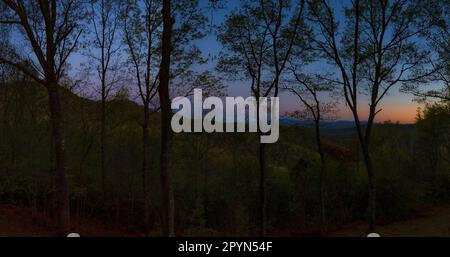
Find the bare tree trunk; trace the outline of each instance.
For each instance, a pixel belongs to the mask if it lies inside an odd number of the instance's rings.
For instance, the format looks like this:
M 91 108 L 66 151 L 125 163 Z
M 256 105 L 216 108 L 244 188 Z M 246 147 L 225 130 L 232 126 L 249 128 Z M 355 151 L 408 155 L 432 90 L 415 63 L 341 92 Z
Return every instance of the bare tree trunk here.
M 100 147 L 101 163 L 101 178 L 102 182 L 103 200 L 103 212 L 107 213 L 106 212 L 106 210 L 108 205 L 106 189 L 106 161 L 105 163 L 106 156 L 105 152 L 106 144 L 106 101 L 104 92 L 105 90 L 105 85 L 103 80 L 102 83 L 102 89 L 101 110 L 101 143 Z
M 265 144 L 258 142 L 259 166 L 259 222 L 259 230 L 258 232 L 260 237 L 265 236 L 266 232 L 266 218 L 267 220 L 266 213 L 266 181 L 265 158 Z M 256 100 L 257 108 L 257 129 L 259 138 L 261 138 L 262 133 L 260 130 L 260 126 L 259 122 L 261 118 L 260 115 L 260 104 L 259 95 L 256 96 L 257 102 Z
M 326 210 L 325 197 L 325 185 L 324 181 L 325 171 L 325 156 L 322 145 L 321 141 L 320 132 L 320 121 L 316 119 L 315 124 L 315 129 L 316 141 L 318 152 L 320 156 L 320 171 L 319 180 L 320 196 L 319 194 L 320 199 L 321 225 L 321 230 L 322 234 L 326 234 L 327 230 Z
M 65 146 L 62 120 L 60 98 L 57 85 L 54 81 L 47 85 L 49 98 L 49 102 L 52 130 L 52 134 L 54 146 L 56 167 L 55 165 L 55 182 L 57 197 L 57 213 L 58 235 L 65 236 L 69 230 L 70 222 L 70 213 L 69 198 L 68 185 L 66 175 Z
M 70 55 L 75 50 L 82 31 L 77 29 L 78 25 L 75 20 L 78 15 L 72 16 L 81 9 L 81 6 L 74 5 L 74 1 L 66 2 L 53 0 L 39 1 L 37 5 L 33 5 L 31 1 L 7 1 L 3 0 L 2 8 L 10 11 L 19 20 L 13 23 L 21 26 L 20 32 L 29 43 L 44 76 L 40 77 L 37 67 L 30 67 L 29 62 L 24 62 L 18 63 L 14 61 L 0 58 L 0 63 L 5 63 L 14 67 L 40 84 L 46 87 L 48 94 L 50 117 L 55 163 L 55 171 L 54 169 L 57 206 L 58 231 L 59 235 L 65 235 L 69 229 L 70 223 L 70 211 L 69 192 L 66 174 L 65 148 L 63 124 L 58 82 L 63 72 L 63 68 Z M 39 25 L 43 25 L 42 29 Z
M 373 166 L 367 143 L 363 143 L 362 148 L 363 155 L 366 168 L 368 176 L 369 187 L 368 190 L 368 215 L 369 229 L 369 233 L 375 232 L 376 212 L 376 184 Z
M 373 118 L 370 118 L 371 117 L 374 117 L 373 113 L 368 116 L 370 116 L 366 129 L 366 132 L 363 136 L 361 125 L 358 118 L 355 113 L 355 122 L 357 130 L 364 161 L 364 165 L 365 165 L 368 176 L 368 227 L 369 233 L 375 232 L 376 216 L 376 183 L 374 171 L 369 148 L 369 142 L 371 130 L 373 123 Z
M 150 169 L 149 160 L 150 148 L 149 139 L 150 141 L 149 132 L 149 110 L 147 102 L 144 106 L 144 111 L 143 134 L 143 159 L 142 172 L 143 183 L 144 203 L 143 207 L 144 213 L 144 230 L 146 233 L 149 232 L 149 217 L 150 209 L 149 211 L 150 203 L 150 182 L 149 184 Z
M 170 156 L 172 144 L 171 117 L 171 108 L 169 91 L 170 69 L 170 60 L 172 48 L 171 39 L 173 21 L 171 15 L 171 11 L 170 0 L 163 0 L 163 9 L 162 7 L 163 21 L 162 50 L 162 55 L 160 71 L 160 82 L 158 90 L 161 108 L 161 145 L 160 162 L 162 186 L 163 221 L 164 219 L 163 234 L 166 236 L 174 236 L 174 196 L 172 180 L 172 174 L 170 166 Z
M 259 143 L 259 171 L 260 175 L 259 188 L 260 208 L 259 209 L 260 213 L 259 236 L 263 237 L 266 233 L 266 218 L 267 220 L 266 213 L 266 180 L 265 159 L 265 144 L 261 143 Z

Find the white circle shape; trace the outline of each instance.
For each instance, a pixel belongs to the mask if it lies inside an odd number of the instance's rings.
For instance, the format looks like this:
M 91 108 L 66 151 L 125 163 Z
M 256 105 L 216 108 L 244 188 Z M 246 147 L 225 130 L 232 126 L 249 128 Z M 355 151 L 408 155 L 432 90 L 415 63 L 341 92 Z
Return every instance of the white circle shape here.
M 66 236 L 68 237 L 79 237 L 81 236 L 77 233 L 71 233 Z
M 371 233 L 366 236 L 368 237 L 382 237 L 377 233 Z

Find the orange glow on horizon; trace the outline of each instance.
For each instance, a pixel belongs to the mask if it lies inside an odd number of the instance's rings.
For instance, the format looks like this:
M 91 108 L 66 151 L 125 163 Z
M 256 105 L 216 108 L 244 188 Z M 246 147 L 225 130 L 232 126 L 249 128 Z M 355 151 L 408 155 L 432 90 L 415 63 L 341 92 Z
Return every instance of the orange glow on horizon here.
M 388 96 L 379 103 L 377 110 L 381 110 L 376 117 L 376 122 L 384 122 L 389 120 L 393 122 L 398 122 L 402 124 L 412 124 L 416 123 L 417 109 L 423 105 L 413 101 L 412 95 L 396 93 Z M 296 110 L 303 109 L 304 107 L 294 95 L 284 94 L 281 97 L 280 106 L 281 112 L 290 112 Z M 335 116 L 335 119 L 353 121 L 353 116 L 349 108 L 342 100 L 337 106 L 338 111 Z M 367 120 L 369 107 L 367 103 L 363 97 L 359 102 L 358 114 L 361 121 Z
M 417 112 L 417 108 L 421 105 L 414 103 L 408 104 L 395 104 L 383 105 L 381 106 L 382 110 L 377 114 L 376 118 L 376 122 L 384 122 L 389 120 L 393 122 L 398 122 L 402 124 L 411 124 L 415 123 Z M 343 119 L 347 119 L 352 120 L 353 118 L 350 111 L 344 106 L 341 107 L 345 109 L 339 112 L 339 116 Z M 360 111 L 360 120 L 366 120 L 368 116 L 368 106 L 364 106 L 364 108 L 360 108 L 359 113 Z

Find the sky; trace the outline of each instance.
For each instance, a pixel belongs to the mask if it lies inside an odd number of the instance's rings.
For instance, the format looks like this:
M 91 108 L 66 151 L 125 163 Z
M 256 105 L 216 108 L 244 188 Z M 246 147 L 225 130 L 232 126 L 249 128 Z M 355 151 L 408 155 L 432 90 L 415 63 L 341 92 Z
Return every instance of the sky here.
M 414 123 L 418 108 L 420 104 L 414 101 L 412 95 L 403 93 L 399 91 L 399 85 L 391 89 L 388 94 L 380 103 L 379 108 L 383 110 L 377 115 L 376 122 L 383 122 L 388 120 L 403 123 Z M 198 45 L 205 55 L 218 56 L 222 48 L 215 35 L 210 35 L 199 41 Z M 280 94 L 280 112 L 283 113 L 293 111 L 302 107 L 297 97 L 287 93 Z M 243 81 L 237 82 L 227 82 L 229 96 L 250 96 L 249 82 Z M 225 9 L 214 12 L 210 18 L 214 24 L 221 24 L 230 10 L 237 8 L 239 4 L 239 0 L 229 0 Z M 337 119 L 347 120 L 351 120 L 354 118 L 342 99 L 338 106 Z M 367 96 L 361 96 L 361 117 L 366 120 L 368 111 Z M 342 4 L 342 0 L 331 1 L 336 6 Z M 342 11 L 336 15 L 339 20 L 343 18 Z M 215 63 L 210 63 L 207 68 L 213 68 Z
M 419 104 L 413 101 L 413 96 L 399 91 L 399 86 L 392 88 L 384 99 L 380 103 L 379 108 L 383 110 L 377 115 L 376 122 L 382 122 L 389 120 L 402 123 L 414 123 Z M 214 33 L 211 33 L 204 38 L 196 42 L 196 43 L 205 56 L 218 57 L 222 51 L 222 47 Z M 245 97 L 250 96 L 249 81 L 223 81 L 228 89 L 228 96 L 241 96 Z M 283 92 L 280 96 L 280 113 L 290 112 L 303 108 L 296 96 Z M 225 19 L 230 10 L 236 9 L 240 1 L 236 0 L 228 0 L 225 9 L 214 11 L 209 14 L 210 22 L 216 25 L 220 25 Z M 343 98 L 336 108 L 338 109 L 336 117 L 339 120 L 352 120 L 353 118 L 349 109 L 345 104 Z M 360 110 L 362 119 L 366 119 L 368 107 L 366 100 L 368 96 L 361 96 L 360 100 L 361 106 Z M 75 54 L 71 59 L 71 63 L 73 67 L 77 67 L 81 63 L 85 61 L 81 55 Z M 213 70 L 216 62 L 212 61 L 198 68 L 200 70 Z M 336 6 L 342 3 L 342 0 L 332 1 Z M 207 0 L 200 0 L 201 5 L 205 5 Z M 337 15 L 338 19 L 342 19 L 342 13 Z M 315 66 L 320 67 L 320 65 Z

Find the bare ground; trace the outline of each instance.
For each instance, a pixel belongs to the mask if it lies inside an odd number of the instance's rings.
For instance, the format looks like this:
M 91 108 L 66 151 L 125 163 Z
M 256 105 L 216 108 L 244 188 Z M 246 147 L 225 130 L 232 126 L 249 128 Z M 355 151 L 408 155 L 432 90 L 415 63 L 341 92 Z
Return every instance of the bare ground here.
M 384 237 L 450 237 L 450 205 L 443 205 L 423 209 L 413 218 L 403 220 L 380 226 L 377 229 L 377 233 Z M 330 236 L 366 236 L 367 224 L 364 222 L 356 222 L 346 226 Z

